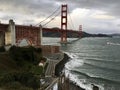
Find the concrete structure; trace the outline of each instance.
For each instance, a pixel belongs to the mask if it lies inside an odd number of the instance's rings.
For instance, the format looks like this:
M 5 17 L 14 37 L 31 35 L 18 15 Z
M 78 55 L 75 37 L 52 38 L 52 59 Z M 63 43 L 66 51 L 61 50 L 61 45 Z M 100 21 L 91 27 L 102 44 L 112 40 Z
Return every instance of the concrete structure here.
M 5 37 L 4 39 L 5 35 L 4 32 L 1 31 L 0 34 L 0 45 L 2 46 L 6 43 L 4 42 L 5 40 L 4 41 Z
M 56 46 L 46 45 L 41 45 L 40 47 L 42 48 L 43 52 L 42 52 L 44 56 L 56 53 L 59 53 L 60 51 L 60 46 Z
M 35 27 L 31 25 L 29 26 L 18 25 L 14 26 L 16 27 L 16 45 L 20 45 L 18 44 L 22 41 L 20 40 L 26 39 L 30 45 L 35 46 L 40 46 L 41 44 L 41 35 L 40 37 L 41 33 L 40 35 L 41 31 L 41 28 L 39 27 Z
M 0 43 L 1 47 L 3 45 L 19 45 L 20 42 L 24 39 L 26 39 L 29 44 L 35 46 L 39 46 L 41 45 L 42 33 L 42 29 L 41 25 L 40 27 L 29 26 L 19 25 L 15 25 L 14 21 L 13 20 L 9 20 L 9 24 L 0 24 Z
M 16 33 L 15 28 L 15 22 L 14 24 L 13 20 L 10 20 L 9 22 L 8 29 L 5 33 L 5 43 L 6 45 L 11 44 L 12 45 L 16 45 L 16 35 L 15 31 Z

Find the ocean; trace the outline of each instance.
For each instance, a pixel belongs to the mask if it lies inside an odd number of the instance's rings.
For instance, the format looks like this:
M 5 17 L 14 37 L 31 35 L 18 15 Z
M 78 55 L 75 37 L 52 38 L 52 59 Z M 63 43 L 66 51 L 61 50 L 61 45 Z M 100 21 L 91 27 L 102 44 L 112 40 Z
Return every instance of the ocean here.
M 77 40 L 75 38 L 73 39 L 68 39 L 69 43 L 70 44 L 64 45 L 60 45 L 59 41 L 60 41 L 60 38 L 43 38 L 43 44 L 59 45 L 61 46 L 61 51 L 65 52 L 70 58 L 69 62 L 66 63 L 65 68 L 65 73 L 70 79 L 72 81 L 77 85 L 87 90 L 92 90 L 93 84 L 99 87 L 99 90 L 120 90 L 120 38 L 97 38 L 99 37 L 94 38 L 90 37 L 92 38 L 84 38 Z

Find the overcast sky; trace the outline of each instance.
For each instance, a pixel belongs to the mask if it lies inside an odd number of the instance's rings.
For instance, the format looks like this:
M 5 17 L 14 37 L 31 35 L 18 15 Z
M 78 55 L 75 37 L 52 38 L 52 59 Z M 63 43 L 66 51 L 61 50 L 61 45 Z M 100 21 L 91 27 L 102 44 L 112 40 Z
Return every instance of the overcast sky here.
M 120 33 L 120 0 L 0 0 L 0 19 L 1 23 L 8 23 L 9 19 L 13 19 L 14 20 L 16 24 L 25 24 L 29 25 L 31 24 L 35 25 L 39 23 L 39 22 L 43 20 L 54 12 L 57 8 L 61 6 L 61 4 L 68 4 L 69 12 L 68 19 L 69 23 L 68 24 L 68 28 L 78 30 L 79 26 L 79 25 L 83 25 L 83 31 L 85 31 L 91 33 Z M 45 27 L 60 27 L 60 14 L 50 23 Z M 57 11 L 60 12 L 60 9 Z M 46 22 L 42 23 L 43 24 Z M 72 18 L 72 22 L 71 20 Z M 49 22 L 49 19 L 48 20 Z

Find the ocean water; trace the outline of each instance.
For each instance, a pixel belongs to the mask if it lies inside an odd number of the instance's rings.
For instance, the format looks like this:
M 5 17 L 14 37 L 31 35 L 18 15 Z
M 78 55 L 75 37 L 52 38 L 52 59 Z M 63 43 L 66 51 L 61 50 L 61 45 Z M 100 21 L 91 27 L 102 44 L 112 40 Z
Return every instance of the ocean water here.
M 66 45 L 62 45 L 61 46 L 61 50 L 70 56 L 70 59 L 68 63 L 66 63 L 65 68 L 65 72 L 66 74 L 73 82 L 81 87 L 85 88 L 87 90 L 92 90 L 93 84 L 99 87 L 100 89 L 101 90 L 120 90 L 120 38 L 83 38 L 79 40 L 73 39 L 69 39 L 69 41 L 70 43 Z M 44 40 L 43 44 L 50 44 L 60 45 L 58 42 L 59 42 L 59 39 L 57 38 L 43 38 Z

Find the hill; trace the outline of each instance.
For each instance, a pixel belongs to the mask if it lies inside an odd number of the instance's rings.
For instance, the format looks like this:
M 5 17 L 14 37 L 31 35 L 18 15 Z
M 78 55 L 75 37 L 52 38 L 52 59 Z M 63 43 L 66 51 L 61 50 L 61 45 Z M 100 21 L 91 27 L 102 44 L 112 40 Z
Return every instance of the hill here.
M 110 34 L 111 37 L 120 38 L 120 34 L 118 33 L 114 33 L 116 34 Z
M 84 32 L 82 32 L 82 37 L 109 37 L 109 35 L 105 34 L 92 34 Z M 57 32 L 49 32 L 43 31 L 43 36 L 46 37 L 60 37 L 61 35 L 61 33 Z M 80 36 L 78 34 L 69 32 L 67 33 L 67 37 L 74 38 L 78 38 Z M 58 30 L 60 29 L 58 28 L 52 28 Z

